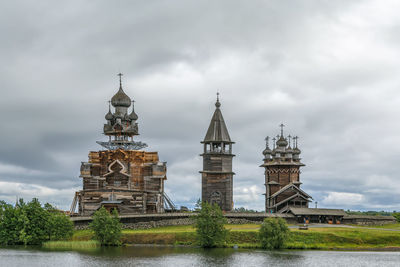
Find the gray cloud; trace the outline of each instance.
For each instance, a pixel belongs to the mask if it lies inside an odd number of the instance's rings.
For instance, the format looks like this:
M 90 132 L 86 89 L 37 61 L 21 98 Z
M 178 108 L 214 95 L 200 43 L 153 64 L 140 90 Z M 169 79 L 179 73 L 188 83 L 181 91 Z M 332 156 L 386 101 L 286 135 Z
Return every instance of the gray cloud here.
M 284 121 L 287 133 L 299 135 L 304 164 L 302 176 L 303 186 L 322 206 L 358 209 L 400 209 L 400 183 L 397 178 L 400 144 L 398 140 L 400 129 L 396 124 L 400 101 L 398 90 L 400 83 L 398 17 L 396 13 L 400 5 L 394 0 L 383 4 L 378 1 L 255 1 L 148 1 L 89 2 L 72 0 L 64 3 L 26 1 L 15 3 L 2 3 L 0 9 L 1 57 L 0 76 L 1 85 L 0 112 L 2 147 L 0 151 L 0 182 L 3 188 L 19 188 L 22 195 L 29 197 L 35 195 L 68 209 L 73 192 L 81 183 L 78 173 L 81 160 L 86 162 L 88 151 L 100 149 L 95 141 L 103 139 L 101 132 L 108 101 L 117 89 L 116 72 L 124 72 L 124 89 L 136 102 L 135 107 L 139 117 L 140 140 L 147 142 L 150 150 L 159 151 L 160 159 L 168 162 L 167 191 L 176 203 L 191 206 L 200 196 L 201 144 L 203 138 L 213 111 L 216 91 L 221 91 L 222 111 L 234 142 L 235 205 L 263 210 L 263 171 L 260 167 L 265 135 L 277 135 L 277 125 Z M 19 190 L 0 190 L 0 199 L 13 200 Z

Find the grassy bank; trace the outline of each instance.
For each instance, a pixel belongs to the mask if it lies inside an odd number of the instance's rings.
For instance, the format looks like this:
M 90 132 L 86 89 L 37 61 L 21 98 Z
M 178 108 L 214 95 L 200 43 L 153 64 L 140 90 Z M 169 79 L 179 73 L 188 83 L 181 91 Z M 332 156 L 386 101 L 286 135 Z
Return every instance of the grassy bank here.
M 400 247 L 400 232 L 390 231 L 375 229 L 349 228 L 310 228 L 309 230 L 303 231 L 295 229 L 291 230 L 291 234 L 287 243 L 287 248 L 304 249 L 368 249 L 377 248 Z
M 49 249 L 73 249 L 77 250 L 82 249 L 89 249 L 96 248 L 100 247 L 100 243 L 97 241 L 92 240 L 89 240 L 85 241 L 49 241 L 44 243 L 42 247 Z
M 374 229 L 360 228 L 311 228 L 305 231 L 294 229 L 290 229 L 290 235 L 286 244 L 286 248 L 293 249 L 366 249 L 396 247 L 400 247 L 400 232 L 384 230 L 388 228 L 393 229 L 399 229 L 400 225 L 391 225 L 390 227 L 386 227 Z M 169 227 L 164 227 L 140 230 L 123 230 L 122 242 L 128 244 L 158 244 L 181 245 L 195 245 L 195 229 L 191 226 L 173 226 Z M 259 225 L 251 224 L 245 225 L 225 225 L 230 230 L 227 241 L 227 246 L 232 246 L 236 244 L 240 247 L 255 248 L 259 247 L 258 240 L 258 233 Z M 73 242 L 80 241 L 90 240 L 93 236 L 92 232 L 88 230 L 76 231 L 73 237 Z

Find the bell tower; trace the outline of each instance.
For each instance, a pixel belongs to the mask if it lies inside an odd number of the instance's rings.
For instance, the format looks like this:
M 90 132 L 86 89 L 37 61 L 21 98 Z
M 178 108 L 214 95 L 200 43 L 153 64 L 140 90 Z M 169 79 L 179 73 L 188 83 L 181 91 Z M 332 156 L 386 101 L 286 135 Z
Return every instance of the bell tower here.
M 217 100 L 215 104 L 216 108 L 211 120 L 210 124 L 205 137 L 202 142 L 204 149 L 202 156 L 203 158 L 203 170 L 200 172 L 202 176 L 202 200 L 211 204 L 217 203 L 223 211 L 231 211 L 233 207 L 233 181 L 232 160 L 235 155 L 232 154 L 232 144 L 235 144 L 231 140 L 220 109 L 221 105 L 219 99 L 219 95 L 217 92 Z

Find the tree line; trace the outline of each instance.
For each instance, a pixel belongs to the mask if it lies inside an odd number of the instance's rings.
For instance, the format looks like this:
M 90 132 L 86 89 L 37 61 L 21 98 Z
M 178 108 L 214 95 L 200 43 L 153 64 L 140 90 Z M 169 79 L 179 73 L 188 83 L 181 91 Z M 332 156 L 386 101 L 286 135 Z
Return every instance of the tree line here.
M 197 216 L 195 225 L 196 231 L 196 238 L 199 245 L 204 248 L 221 247 L 225 246 L 228 232 L 224 225 L 227 224 L 227 220 L 224 216 L 220 208 L 217 204 L 212 205 L 206 202 L 201 202 L 201 208 Z M 266 218 L 259 229 L 259 241 L 262 248 L 267 249 L 278 249 L 283 247 L 284 243 L 288 236 L 289 230 L 285 220 L 281 218 Z
M 354 211 L 348 210 L 345 212 L 349 215 L 360 215 L 377 216 L 391 216 L 395 217 L 398 222 L 400 222 L 400 212 L 396 211 L 391 212 L 387 211 Z
M 70 240 L 74 232 L 74 227 L 72 222 L 69 217 L 49 204 L 41 205 L 38 199 L 34 198 L 31 202 L 25 203 L 21 198 L 15 206 L 0 201 L 0 245 L 39 245 L 46 241 Z M 225 227 L 227 221 L 218 205 L 212 205 L 206 202 L 202 202 L 197 216 L 195 218 L 196 239 L 199 246 L 207 248 L 216 247 L 222 247 L 226 245 L 228 231 Z M 103 207 L 94 213 L 92 222 L 88 225 L 94 234 L 94 239 L 98 240 L 101 245 L 106 246 L 116 246 L 121 245 L 122 227 L 117 210 L 114 209 L 111 213 Z M 285 221 L 281 218 L 267 218 L 262 224 L 259 231 L 259 239 L 262 247 L 266 249 L 275 249 L 283 247 L 285 239 L 287 238 L 289 231 Z
M 38 199 L 34 198 L 31 202 L 25 203 L 21 198 L 14 206 L 0 200 L 0 245 L 39 245 L 46 241 L 53 240 L 68 240 L 73 234 L 73 224 L 69 217 L 48 203 L 42 206 Z

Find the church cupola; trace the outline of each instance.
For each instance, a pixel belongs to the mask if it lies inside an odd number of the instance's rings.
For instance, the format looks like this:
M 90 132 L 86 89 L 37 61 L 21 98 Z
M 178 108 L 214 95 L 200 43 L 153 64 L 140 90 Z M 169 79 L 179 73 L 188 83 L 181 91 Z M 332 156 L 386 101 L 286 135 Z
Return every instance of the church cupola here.
M 135 113 L 134 108 L 134 101 L 132 101 L 132 111 L 129 116 L 129 120 L 130 118 L 133 122 L 134 121 L 138 120 L 138 115 Z
M 109 103 L 109 110 L 107 114 L 105 115 L 105 119 L 109 122 L 114 118 L 113 114 L 111 112 L 111 108 Z
M 299 155 L 301 154 L 301 150 L 298 147 L 298 138 L 300 137 L 296 136 L 294 137 L 293 138 L 293 159 L 300 160 Z
M 137 142 L 133 141 L 133 137 L 139 135 L 138 128 L 138 124 L 135 122 L 138 118 L 137 114 L 134 111 L 133 102 L 129 96 L 123 91 L 122 86 L 122 73 L 118 74 L 119 78 L 119 89 L 109 102 L 109 111 L 105 116 L 106 122 L 108 123 L 104 124 L 103 131 L 105 135 L 109 136 L 109 142 L 97 142 L 101 145 L 109 149 L 116 149 L 118 148 L 135 150 L 140 149 L 148 146 L 141 142 Z M 128 109 L 131 105 L 132 101 L 132 112 L 128 115 Z M 115 109 L 114 113 L 112 113 L 111 108 L 111 104 Z
M 266 147 L 263 152 L 263 154 L 265 158 L 266 159 L 270 159 L 272 151 L 269 147 L 269 137 L 266 137 L 265 139 L 266 143 Z
M 111 98 L 111 103 L 115 108 L 120 107 L 126 107 L 126 108 L 130 107 L 131 103 L 131 100 L 129 96 L 125 94 L 125 93 L 122 88 L 122 75 L 121 73 L 117 75 L 120 77 L 120 85 L 119 89 L 115 95 Z

